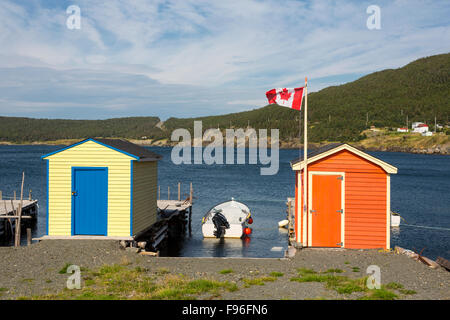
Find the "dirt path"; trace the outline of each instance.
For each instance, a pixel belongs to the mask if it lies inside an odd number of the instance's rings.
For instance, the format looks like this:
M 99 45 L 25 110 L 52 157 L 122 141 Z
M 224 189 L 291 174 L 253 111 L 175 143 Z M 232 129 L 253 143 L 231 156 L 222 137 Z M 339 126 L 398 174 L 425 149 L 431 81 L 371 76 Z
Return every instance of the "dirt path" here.
M 435 270 L 405 256 L 373 250 L 313 249 L 299 250 L 293 259 L 252 259 L 230 258 L 158 258 L 143 256 L 121 249 L 116 241 L 101 241 L 67 240 L 65 241 L 45 241 L 22 248 L 0 247 L 0 299 L 15 299 L 19 297 L 30 297 L 59 292 L 65 287 L 68 275 L 60 272 L 66 264 L 77 264 L 85 270 L 95 270 L 104 265 L 120 264 L 131 268 L 141 267 L 147 269 L 149 273 L 163 272 L 177 275 L 182 274 L 191 279 L 204 278 L 235 283 L 240 289 L 232 292 L 224 291 L 219 298 L 224 299 L 351 299 L 360 297 L 357 293 L 347 294 L 340 294 L 320 282 L 294 282 L 289 279 L 298 276 L 298 268 L 312 269 L 319 273 L 331 269 L 339 270 L 339 275 L 351 278 L 360 278 L 366 276 L 366 270 L 369 265 L 376 265 L 380 267 L 382 284 L 392 283 L 400 284 L 404 289 L 414 293 L 403 294 L 396 291 L 399 299 L 450 299 L 450 273 L 441 269 Z M 263 285 L 245 285 L 246 279 L 258 279 L 269 276 L 273 272 L 279 274 L 275 281 L 265 281 Z

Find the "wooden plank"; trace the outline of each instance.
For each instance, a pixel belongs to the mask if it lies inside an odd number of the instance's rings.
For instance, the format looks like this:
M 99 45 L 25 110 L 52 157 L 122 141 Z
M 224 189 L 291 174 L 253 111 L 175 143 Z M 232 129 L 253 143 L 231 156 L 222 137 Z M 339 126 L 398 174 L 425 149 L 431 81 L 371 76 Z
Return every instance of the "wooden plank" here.
M 15 209 L 19 206 L 20 200 L 0 200 L 0 215 L 12 214 Z M 35 200 L 30 201 L 28 200 L 23 200 L 23 203 L 22 210 L 25 210 L 32 207 L 32 206 L 36 205 L 37 201 Z
M 37 241 L 48 240 L 134 240 L 133 237 L 129 236 L 85 236 L 81 235 L 71 236 L 50 236 L 46 235 L 38 238 L 34 238 L 32 239 Z
M 449 271 L 450 271 L 450 261 L 447 260 L 439 256 L 438 256 L 436 260 L 437 265 L 438 264 Z
M 10 216 L 12 215 L 0 215 L 0 219 L 18 219 L 19 217 L 18 215 Z M 22 219 L 31 219 L 35 217 L 32 216 L 21 216 Z

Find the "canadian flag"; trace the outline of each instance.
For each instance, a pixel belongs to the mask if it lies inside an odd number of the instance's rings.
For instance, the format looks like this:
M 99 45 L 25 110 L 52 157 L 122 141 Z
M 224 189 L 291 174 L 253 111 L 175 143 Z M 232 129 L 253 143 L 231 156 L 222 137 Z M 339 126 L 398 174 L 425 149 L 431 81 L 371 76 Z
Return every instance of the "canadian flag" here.
M 301 110 L 304 87 L 298 88 L 279 88 L 270 90 L 266 92 L 266 94 L 269 104 L 277 104 L 281 106 L 288 107 L 297 110 Z

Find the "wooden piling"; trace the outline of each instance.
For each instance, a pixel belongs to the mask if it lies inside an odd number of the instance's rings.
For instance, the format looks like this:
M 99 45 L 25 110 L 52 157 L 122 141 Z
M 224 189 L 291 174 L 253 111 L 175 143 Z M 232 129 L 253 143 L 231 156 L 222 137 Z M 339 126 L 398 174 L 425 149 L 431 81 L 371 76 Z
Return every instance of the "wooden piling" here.
M 189 234 L 191 237 L 192 233 L 191 223 L 192 219 L 192 206 L 190 206 L 189 209 Z
M 170 200 L 170 186 L 168 186 L 168 200 Z
M 32 191 L 30 188 L 29 193 L 29 199 L 31 202 L 32 198 Z
M 18 212 L 18 217 L 16 220 L 16 230 L 15 245 L 16 247 L 20 246 L 21 230 L 21 217 L 23 202 L 23 194 L 24 180 L 25 176 L 24 171 L 22 177 L 21 191 L 20 202 Z
M 26 229 L 27 233 L 27 244 L 29 247 L 32 243 L 31 228 L 28 228 Z
M 178 201 L 182 200 L 181 199 L 181 192 L 180 194 L 181 190 L 181 185 L 179 181 L 178 184 Z
M 158 186 L 158 200 L 161 200 L 161 186 Z
M 193 192 L 192 181 L 190 184 L 190 202 L 193 203 Z
M 0 191 L 0 200 L 2 200 L 2 191 Z
M 13 197 L 15 201 L 16 199 L 16 191 L 14 189 L 14 196 Z

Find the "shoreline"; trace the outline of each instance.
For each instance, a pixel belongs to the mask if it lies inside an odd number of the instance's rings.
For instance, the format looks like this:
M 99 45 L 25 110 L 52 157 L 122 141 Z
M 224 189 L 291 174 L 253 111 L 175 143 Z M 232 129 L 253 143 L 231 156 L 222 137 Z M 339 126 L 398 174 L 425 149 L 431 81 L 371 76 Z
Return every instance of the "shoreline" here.
M 397 143 L 399 144 L 393 144 L 388 140 L 384 140 L 369 138 L 356 142 L 346 142 L 364 151 L 385 152 L 396 152 L 416 154 L 450 155 L 450 142 L 446 142 L 443 144 L 420 144 L 412 145 Z M 52 146 L 61 145 L 68 146 L 81 140 L 79 139 L 63 139 L 65 140 L 45 141 L 37 141 L 20 143 L 7 141 L 0 141 L 0 146 L 32 146 L 36 145 L 45 146 Z M 148 140 L 141 140 L 121 138 L 141 146 L 158 147 L 172 147 L 178 144 L 178 142 L 170 142 L 166 139 L 154 141 L 150 139 Z M 303 149 L 303 144 L 293 141 L 280 141 L 279 149 Z M 310 149 L 315 149 L 332 142 L 330 141 L 326 141 L 322 142 L 311 142 L 307 144 Z M 204 147 L 208 145 L 208 143 L 204 143 Z M 432 137 L 424 137 L 427 138 L 434 138 Z

